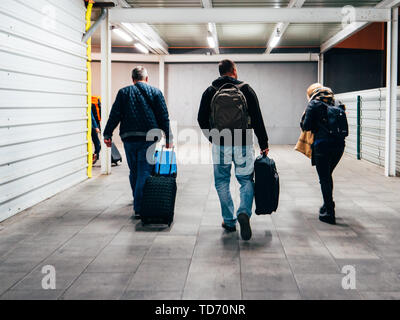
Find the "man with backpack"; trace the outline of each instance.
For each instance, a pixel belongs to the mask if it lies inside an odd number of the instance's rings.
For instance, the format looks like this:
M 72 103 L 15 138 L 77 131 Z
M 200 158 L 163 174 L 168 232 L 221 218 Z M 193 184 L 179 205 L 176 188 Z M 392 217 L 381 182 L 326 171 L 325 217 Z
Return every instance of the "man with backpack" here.
M 147 71 L 144 67 L 138 66 L 132 70 L 132 78 L 134 85 L 123 88 L 119 91 L 112 109 L 106 126 L 104 132 L 104 141 L 108 148 L 113 146 L 111 140 L 114 129 L 120 124 L 120 136 L 123 142 L 130 173 L 129 177 L 134 199 L 134 209 L 136 218 L 140 218 L 140 214 L 143 195 L 143 191 L 146 180 L 151 174 L 153 168 L 152 159 L 147 158 L 154 156 L 155 142 L 160 136 L 154 138 L 154 130 L 159 131 L 159 129 L 163 131 L 165 135 L 167 148 L 172 147 L 172 136 L 168 111 L 164 97 L 160 90 L 149 85 Z
M 319 216 L 320 221 L 330 224 L 336 224 L 335 211 L 335 204 L 333 200 L 333 181 L 332 174 L 342 157 L 345 149 L 345 139 L 348 135 L 348 123 L 344 105 L 338 104 L 335 100 L 334 95 L 331 89 L 317 83 L 310 86 L 307 91 L 309 102 L 303 118 L 301 122 L 301 127 L 303 131 L 312 131 L 314 134 L 314 142 L 312 146 L 312 165 L 316 166 L 317 172 L 319 177 L 324 204 L 320 209 Z
M 268 138 L 257 96 L 251 87 L 247 84 L 238 80 L 237 68 L 234 62 L 230 60 L 224 60 L 219 63 L 220 77 L 214 81 L 210 87 L 203 93 L 198 115 L 198 123 L 207 139 L 212 143 L 212 152 L 213 156 L 215 185 L 220 201 L 223 220 L 222 227 L 229 232 L 235 232 L 237 220 L 240 225 L 241 238 L 248 241 L 252 235 L 250 224 L 254 194 L 254 186 L 253 182 L 254 166 L 253 129 L 258 139 L 261 153 L 268 154 Z M 235 174 L 240 186 L 240 205 L 235 216 L 233 202 L 230 191 L 230 182 L 232 162 L 235 166 Z

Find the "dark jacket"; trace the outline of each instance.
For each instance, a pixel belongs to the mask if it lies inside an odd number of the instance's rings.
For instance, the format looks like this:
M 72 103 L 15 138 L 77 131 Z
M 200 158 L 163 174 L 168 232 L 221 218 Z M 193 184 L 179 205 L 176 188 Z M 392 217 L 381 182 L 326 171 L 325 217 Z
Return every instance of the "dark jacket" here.
M 316 142 L 321 141 L 329 141 L 333 143 L 340 144 L 344 144 L 344 139 L 335 139 L 329 134 L 328 130 L 324 124 L 327 120 L 327 105 L 319 100 L 311 100 L 306 109 L 305 113 L 301 122 L 301 127 L 303 131 L 312 131 L 316 137 L 314 139 Z
M 268 148 L 268 138 L 259 104 L 256 94 L 250 85 L 245 84 L 241 90 L 246 99 L 248 107 L 248 112 L 251 119 L 251 127 L 254 131 L 258 139 L 259 145 L 262 150 Z M 209 88 L 203 93 L 198 114 L 198 121 L 199 125 L 202 130 L 211 130 L 210 120 L 211 108 L 211 102 L 216 92 L 216 88 L 220 87 L 226 83 L 241 84 L 242 82 L 228 76 L 224 76 L 215 80 Z M 207 139 L 213 142 L 210 136 L 205 135 Z M 243 143 L 247 140 L 242 139 Z
M 111 138 L 114 130 L 120 122 L 120 136 L 123 141 L 129 139 L 136 138 L 145 140 L 148 132 L 153 129 L 161 129 L 165 134 L 167 143 L 172 142 L 172 134 L 170 128 L 170 124 L 168 112 L 165 100 L 160 90 L 142 82 L 139 82 L 135 85 L 126 87 L 120 90 L 113 105 L 104 133 L 104 138 L 107 139 Z
M 317 154 L 324 154 L 333 148 L 344 148 L 345 144 L 345 140 L 333 138 L 323 126 L 327 118 L 327 105 L 319 100 L 311 100 L 308 105 L 300 125 L 303 131 L 312 131 L 314 134 L 314 143 L 312 146 L 312 164 L 315 165 L 315 161 L 314 156 Z

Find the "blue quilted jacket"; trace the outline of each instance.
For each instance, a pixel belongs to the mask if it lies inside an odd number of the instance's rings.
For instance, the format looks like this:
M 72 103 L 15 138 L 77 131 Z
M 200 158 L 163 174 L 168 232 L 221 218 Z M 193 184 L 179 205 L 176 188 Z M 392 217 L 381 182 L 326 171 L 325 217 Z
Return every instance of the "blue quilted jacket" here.
M 145 138 L 148 132 L 153 129 L 161 129 L 165 134 L 167 142 L 172 142 L 172 135 L 170 127 L 169 115 L 164 97 L 160 90 L 142 82 L 139 82 L 135 85 L 126 87 L 120 90 L 113 105 L 104 133 L 104 138 L 107 139 L 111 138 L 115 128 L 120 124 L 120 135 L 122 140 L 132 137 L 141 137 Z

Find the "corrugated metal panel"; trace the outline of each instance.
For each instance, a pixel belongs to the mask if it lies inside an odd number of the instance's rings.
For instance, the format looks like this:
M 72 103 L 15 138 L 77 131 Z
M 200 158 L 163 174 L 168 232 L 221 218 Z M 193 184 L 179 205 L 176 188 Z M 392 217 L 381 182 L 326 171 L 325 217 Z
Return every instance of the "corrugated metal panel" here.
M 385 129 L 386 107 L 386 88 L 377 89 L 354 92 L 340 94 L 335 97 L 342 101 L 347 107 L 350 129 L 350 134 L 347 140 L 347 153 L 357 156 L 357 95 L 361 96 L 361 158 L 384 167 L 385 157 Z M 400 127 L 399 125 L 398 131 L 397 168 L 400 173 Z M 398 112 L 400 112 L 400 98 L 400 94 L 398 97 Z M 397 124 L 400 124 L 400 119 Z
M 87 94 L 86 45 L 80 42 L 85 29 L 85 8 L 83 0 L 1 0 L 0 5 L 0 182 L 0 221 L 5 219 L 87 178 L 86 170 L 87 158 L 86 134 L 87 130 L 86 101 Z

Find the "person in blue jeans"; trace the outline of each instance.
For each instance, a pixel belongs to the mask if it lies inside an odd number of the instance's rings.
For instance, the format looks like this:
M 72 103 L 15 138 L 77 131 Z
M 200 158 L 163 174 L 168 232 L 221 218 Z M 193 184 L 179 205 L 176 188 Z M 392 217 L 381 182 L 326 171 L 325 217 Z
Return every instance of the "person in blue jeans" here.
M 141 206 L 144 187 L 146 180 L 151 174 L 153 167 L 152 161 L 155 148 L 155 142 L 161 138 L 161 130 L 165 135 L 167 148 L 171 148 L 173 144 L 168 111 L 164 97 L 160 90 L 148 84 L 148 74 L 146 69 L 141 66 L 133 68 L 132 75 L 133 85 L 124 88 L 119 91 L 111 111 L 104 133 L 104 141 L 108 148 L 112 146 L 112 134 L 116 127 L 120 124 L 120 136 L 123 142 L 130 173 L 129 179 L 132 190 L 134 201 L 133 205 L 136 218 L 140 218 Z
M 250 86 L 238 80 L 237 68 L 234 62 L 230 60 L 224 60 L 219 63 L 220 77 L 214 81 L 210 87 L 203 93 L 198 114 L 198 123 L 207 139 L 212 143 L 212 154 L 213 158 L 215 187 L 219 197 L 223 220 L 222 227 L 229 232 L 236 232 L 236 222 L 239 222 L 242 240 L 250 240 L 252 235 L 250 223 L 254 194 L 254 185 L 253 181 L 254 167 L 253 131 L 255 132 L 262 153 L 267 155 L 269 151 L 268 146 L 268 138 L 260 108 L 257 96 Z M 230 190 L 230 185 L 232 162 L 235 168 L 235 175 L 240 185 L 240 204 L 235 214 L 234 205 Z

